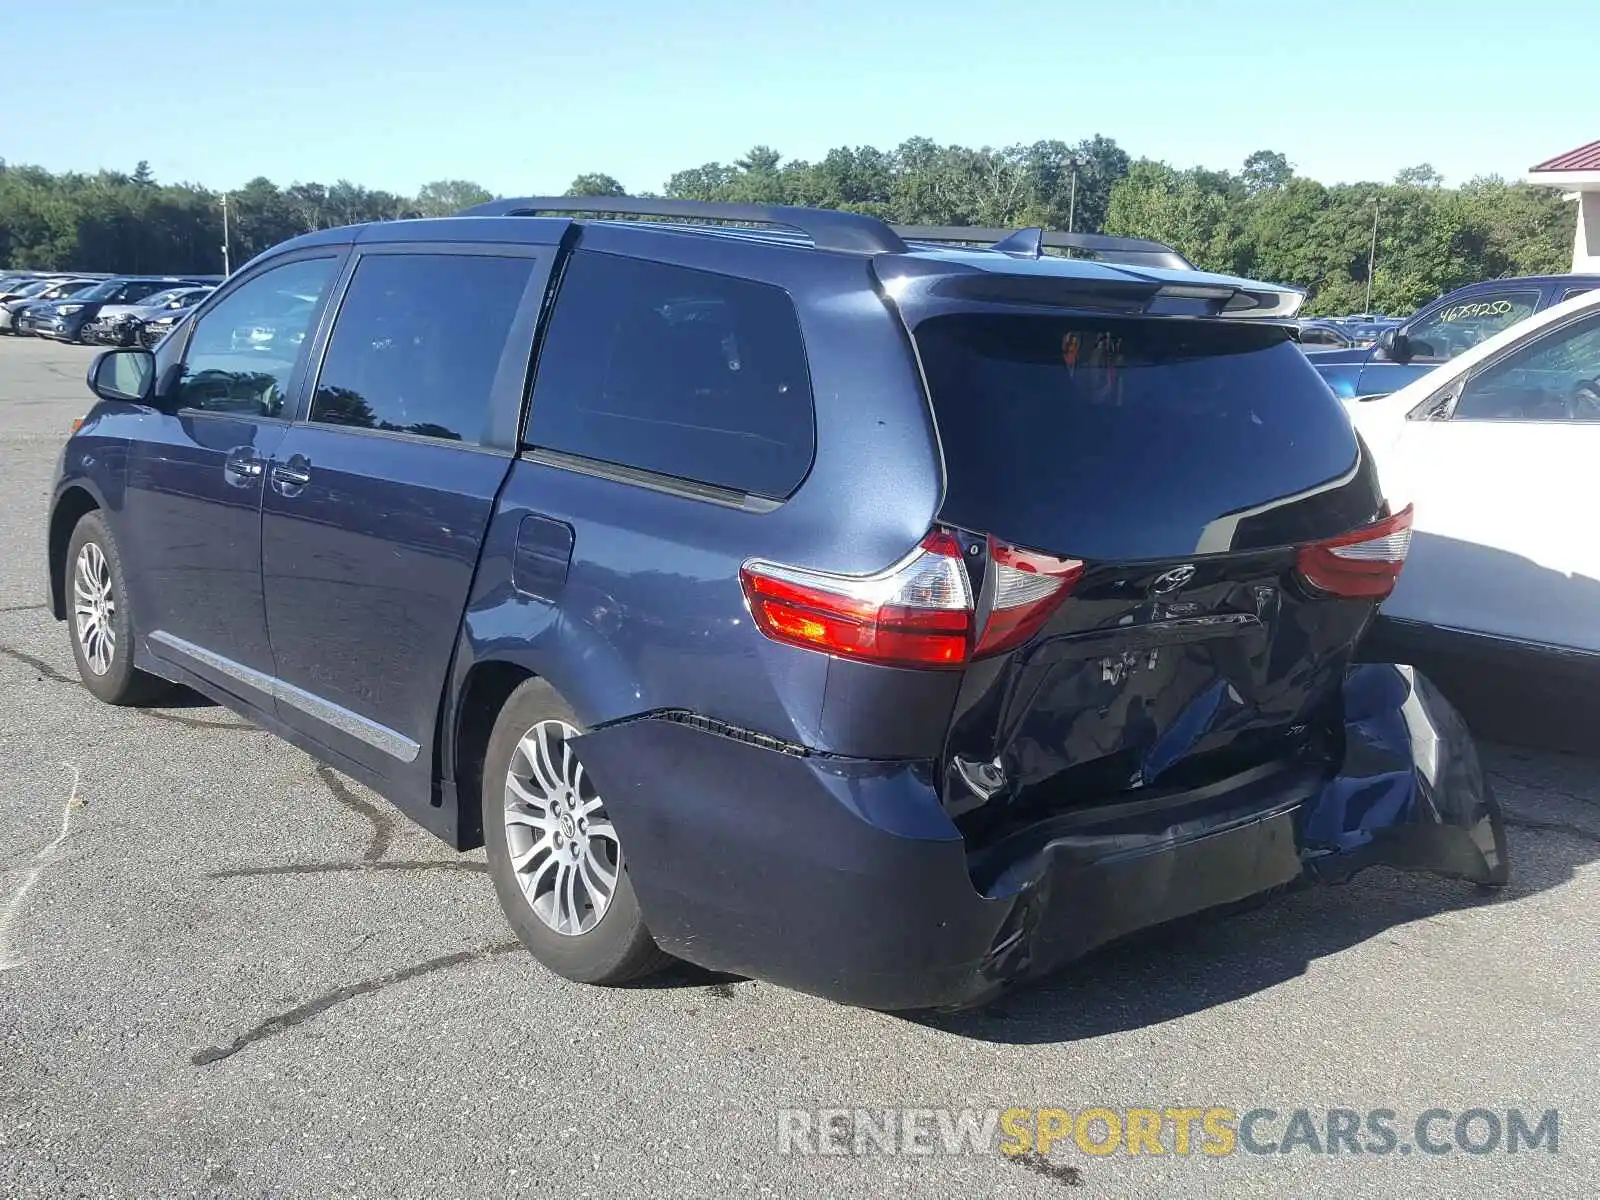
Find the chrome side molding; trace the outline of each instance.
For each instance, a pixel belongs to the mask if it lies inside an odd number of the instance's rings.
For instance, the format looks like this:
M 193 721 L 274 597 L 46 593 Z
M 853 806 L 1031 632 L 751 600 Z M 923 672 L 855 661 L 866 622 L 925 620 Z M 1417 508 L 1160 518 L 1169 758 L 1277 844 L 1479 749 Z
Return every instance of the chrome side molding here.
M 289 705 L 338 730 L 367 744 L 404 763 L 414 762 L 420 751 L 420 744 L 395 730 L 364 717 L 326 699 L 274 676 L 247 666 L 162 630 L 155 630 L 147 636 L 150 642 L 219 673 L 234 681 Z

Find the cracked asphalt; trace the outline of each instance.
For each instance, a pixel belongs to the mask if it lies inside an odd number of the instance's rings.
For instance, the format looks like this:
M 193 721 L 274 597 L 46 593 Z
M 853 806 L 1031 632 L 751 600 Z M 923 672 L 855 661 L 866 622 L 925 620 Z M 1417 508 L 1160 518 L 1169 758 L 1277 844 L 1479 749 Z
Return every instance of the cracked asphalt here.
M 915 1020 L 843 1008 L 760 984 L 683 969 L 650 986 L 596 991 L 551 977 L 519 950 L 499 916 L 479 852 L 459 858 L 364 789 L 220 709 L 201 704 L 140 712 L 103 707 L 77 684 L 65 633 L 40 605 L 45 495 L 60 439 L 87 406 L 85 349 L 0 339 L 0 1155 L 0 1195 L 8 1197 L 349 1196 L 1252 1197 L 1593 1197 L 1600 1172 L 1594 1003 L 1600 981 L 1600 762 L 1488 743 L 1483 758 L 1513 816 L 1514 887 L 1490 898 L 1463 884 L 1373 870 L 1345 888 L 1301 892 L 1228 919 L 1188 923 L 1112 950 L 983 1014 Z M 1561 1110 L 1557 1154 L 1088 1156 L 1063 1143 L 1049 1156 L 780 1156 L 776 1133 L 779 1108 L 998 1107 L 1394 1108 L 1404 1122 L 1427 1108 Z

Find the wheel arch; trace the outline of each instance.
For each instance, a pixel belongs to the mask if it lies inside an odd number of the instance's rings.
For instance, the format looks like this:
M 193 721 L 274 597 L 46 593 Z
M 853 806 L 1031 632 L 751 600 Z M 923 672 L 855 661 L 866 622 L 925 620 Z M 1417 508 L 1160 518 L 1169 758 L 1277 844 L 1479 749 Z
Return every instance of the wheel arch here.
M 49 601 L 52 614 L 57 621 L 66 619 L 64 580 L 67 550 L 77 524 L 90 512 L 103 510 L 104 506 L 89 487 L 81 483 L 75 483 L 62 490 L 52 506 L 48 530 Z
M 435 755 L 436 799 L 445 806 L 455 803 L 454 825 L 458 849 L 472 849 L 482 844 L 481 811 L 482 767 L 495 720 L 509 696 L 528 679 L 542 679 L 588 730 L 639 712 L 636 687 L 604 640 L 568 636 L 552 642 L 530 635 L 493 640 L 474 636 L 470 612 L 457 646 L 449 682 L 441 703 Z
M 457 691 L 447 742 L 450 757 L 441 764 L 441 773 L 451 785 L 457 809 L 457 847 L 464 850 L 483 845 L 481 799 L 483 766 L 495 722 L 508 699 L 525 681 L 543 677 L 523 662 L 498 657 L 472 663 Z

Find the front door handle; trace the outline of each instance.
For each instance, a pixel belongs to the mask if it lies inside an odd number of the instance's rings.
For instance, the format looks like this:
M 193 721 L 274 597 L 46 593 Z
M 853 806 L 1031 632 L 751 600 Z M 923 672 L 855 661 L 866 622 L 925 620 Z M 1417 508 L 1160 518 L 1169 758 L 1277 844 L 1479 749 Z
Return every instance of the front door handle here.
M 284 496 L 295 496 L 311 482 L 310 463 L 304 456 L 295 454 L 287 462 L 274 464 L 271 470 L 271 477 L 274 489 Z
M 249 446 L 240 446 L 230 451 L 224 461 L 224 477 L 230 485 L 238 487 L 249 487 L 263 476 L 264 461 L 254 448 Z

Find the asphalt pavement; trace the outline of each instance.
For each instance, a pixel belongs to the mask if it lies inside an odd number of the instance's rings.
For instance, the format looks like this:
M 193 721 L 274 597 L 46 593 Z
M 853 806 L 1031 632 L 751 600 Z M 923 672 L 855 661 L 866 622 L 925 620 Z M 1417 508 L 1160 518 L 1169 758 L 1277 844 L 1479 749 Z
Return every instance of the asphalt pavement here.
M 88 350 L 4 337 L 0 358 L 0 1197 L 120 1196 L 1011 1197 L 1575 1197 L 1596 1195 L 1600 970 L 1600 761 L 1488 744 L 1484 760 L 1513 816 L 1514 887 L 1489 897 L 1467 885 L 1373 869 L 1346 887 L 1299 892 L 1229 918 L 1194 922 L 1119 946 L 982 1014 L 918 1019 L 853 1010 L 769 986 L 682 969 L 649 986 L 599 991 L 549 975 L 517 947 L 499 915 L 480 852 L 458 857 L 369 792 L 220 708 L 200 704 L 142 711 L 104 707 L 78 685 L 66 635 L 41 602 L 46 492 L 60 442 L 87 405 Z M 1065 1109 L 1066 1128 L 1087 1108 L 1274 1110 L 1233 1153 L 1179 1152 L 1090 1154 L 1066 1136 L 1047 1155 L 1002 1153 L 997 1140 L 958 1154 L 905 1139 L 831 1143 L 860 1153 L 816 1154 L 819 1139 L 778 1135 L 890 1109 L 1012 1109 Z M 1452 1143 L 1455 1114 L 1558 1111 L 1555 1143 L 1470 1154 Z M 1288 1131 L 1299 1108 L 1323 1134 L 1331 1109 L 1394 1110 L 1397 1148 L 1316 1153 Z M 1416 1117 L 1432 1109 L 1445 1153 L 1411 1146 Z M 1485 1145 L 1489 1120 L 1479 1115 L 1465 1143 Z M 903 1118 L 937 1131 L 952 1115 Z

